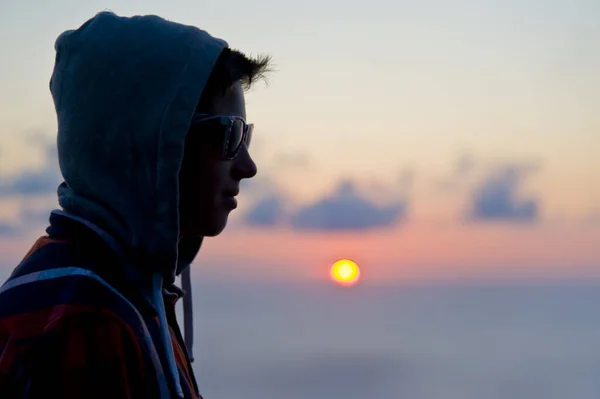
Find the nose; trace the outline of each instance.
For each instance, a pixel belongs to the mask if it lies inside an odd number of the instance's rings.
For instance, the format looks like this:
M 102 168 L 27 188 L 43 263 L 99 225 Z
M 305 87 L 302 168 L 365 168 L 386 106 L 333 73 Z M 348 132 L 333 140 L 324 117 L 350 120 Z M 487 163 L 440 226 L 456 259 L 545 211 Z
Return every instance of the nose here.
M 244 146 L 240 151 L 234 160 L 234 164 L 232 170 L 234 175 L 233 177 L 239 180 L 244 179 L 248 179 L 254 177 L 257 173 L 257 166 L 256 164 L 250 155 L 247 148 Z

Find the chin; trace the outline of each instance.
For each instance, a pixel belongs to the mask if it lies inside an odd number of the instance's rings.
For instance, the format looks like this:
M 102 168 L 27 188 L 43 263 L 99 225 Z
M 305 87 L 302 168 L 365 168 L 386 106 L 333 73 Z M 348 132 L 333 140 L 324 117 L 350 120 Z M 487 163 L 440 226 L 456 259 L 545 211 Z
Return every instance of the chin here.
M 215 220 L 203 229 L 202 229 L 204 232 L 203 236 L 208 237 L 213 237 L 217 236 L 223 232 L 227 225 L 227 216 L 223 219 L 219 220 Z
M 211 217 L 197 218 L 188 218 L 183 231 L 186 231 L 183 235 L 187 236 L 208 237 L 213 237 L 222 233 L 227 225 L 229 213 L 223 212 L 218 210 L 214 210 L 206 213 Z
M 222 233 L 224 231 L 225 227 L 226 226 L 224 226 L 220 228 L 210 229 L 212 230 L 207 230 L 205 234 L 202 235 L 205 237 L 215 237 Z

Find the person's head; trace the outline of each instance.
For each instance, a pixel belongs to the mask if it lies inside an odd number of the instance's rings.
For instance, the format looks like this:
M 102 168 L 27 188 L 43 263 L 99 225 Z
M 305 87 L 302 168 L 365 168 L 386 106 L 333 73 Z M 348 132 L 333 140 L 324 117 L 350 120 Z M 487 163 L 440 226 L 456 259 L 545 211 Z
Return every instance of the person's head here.
M 198 103 L 191 127 L 186 137 L 183 160 L 179 177 L 179 200 L 180 232 L 181 236 L 215 236 L 222 232 L 226 225 L 229 213 L 238 205 L 235 196 L 239 193 L 240 180 L 251 178 L 257 173 L 257 167 L 250 155 L 249 148 L 253 125 L 247 123 L 244 91 L 269 70 L 269 57 L 250 58 L 238 51 L 225 48 L 219 57 Z
M 126 17 L 102 11 L 76 29 L 63 32 L 55 41 L 56 59 L 50 85 L 58 120 L 57 144 L 59 163 L 64 182 L 58 188 L 59 205 L 67 212 L 100 228 L 119 243 L 133 263 L 153 272 L 160 271 L 168 284 L 174 281 L 175 275 L 190 265 L 201 245 L 203 237 L 216 235 L 224 228 L 233 203 L 231 196 L 237 191 L 241 179 L 253 177 L 257 170 L 246 149 L 246 138 L 250 129 L 246 128 L 243 90 L 249 87 L 269 69 L 269 57 L 250 58 L 230 48 L 228 43 L 196 27 L 173 22 L 154 15 Z

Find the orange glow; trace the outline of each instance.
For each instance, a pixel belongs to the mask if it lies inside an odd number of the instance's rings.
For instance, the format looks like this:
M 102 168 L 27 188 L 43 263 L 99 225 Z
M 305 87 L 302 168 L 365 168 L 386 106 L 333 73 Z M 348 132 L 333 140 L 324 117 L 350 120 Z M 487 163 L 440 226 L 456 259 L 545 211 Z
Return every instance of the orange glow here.
M 351 286 L 357 283 L 360 277 L 360 269 L 356 263 L 348 259 L 342 259 L 335 262 L 332 266 L 330 270 L 330 275 L 333 281 L 341 285 Z

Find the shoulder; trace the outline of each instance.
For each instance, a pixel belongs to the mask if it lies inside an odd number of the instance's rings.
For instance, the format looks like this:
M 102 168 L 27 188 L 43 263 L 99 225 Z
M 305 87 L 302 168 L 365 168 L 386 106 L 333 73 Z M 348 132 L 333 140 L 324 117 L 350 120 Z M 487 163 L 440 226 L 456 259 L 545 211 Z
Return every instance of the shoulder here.
M 144 368 L 148 366 L 147 349 L 144 345 L 147 333 L 141 312 L 103 270 L 109 270 L 108 264 L 88 263 L 90 253 L 82 254 L 80 247 L 63 242 L 47 241 L 37 243 L 0 289 L 0 381 L 0 397 L 28 398 L 49 397 L 80 398 L 110 397 L 115 399 L 137 397 L 126 392 L 141 391 L 148 385 L 141 382 L 148 374 Z M 37 389 L 44 386 L 41 392 L 4 395 L 8 392 Z
M 31 361 L 49 358 L 56 360 L 63 367 L 71 368 L 81 366 L 93 360 L 111 359 L 117 357 L 130 360 L 132 364 L 143 364 L 141 348 L 137 337 L 128 324 L 107 309 L 95 309 L 81 304 L 64 304 L 45 308 L 38 311 L 15 315 L 0 319 L 0 353 L 12 353 L 12 360 L 27 358 Z M 0 362 L 9 360 L 9 357 L 0 357 Z M 0 364 L 0 370 L 4 369 Z
M 132 295 L 133 290 L 122 276 L 122 272 L 115 271 L 117 264 L 90 261 L 89 257 L 96 258 L 101 254 L 97 252 L 83 254 L 80 246 L 64 241 L 51 240 L 43 237 L 39 240 L 21 263 L 16 267 L 11 276 L 0 288 L 0 322 L 10 325 L 33 323 L 38 330 L 42 329 L 47 330 L 54 325 L 61 325 L 66 320 L 95 317 L 100 319 L 110 317 L 124 328 L 130 328 L 138 335 L 145 335 L 143 330 L 144 318 L 150 308 L 136 295 Z
M 4 363 L 0 368 L 13 368 L 20 362 L 30 367 L 54 369 L 71 370 L 105 367 L 109 363 L 118 368 L 117 360 L 132 364 L 141 364 L 140 333 L 143 323 L 142 317 L 133 304 L 101 277 L 84 265 L 70 262 L 73 252 L 68 245 L 53 242 L 40 245 L 26 257 L 0 289 L 0 346 L 0 353 L 13 353 L 12 358 L 2 357 Z
M 25 315 L 21 322 L 8 325 L 4 319 L 0 327 L 0 353 L 8 355 L 0 357 L 0 397 L 9 392 L 16 397 L 36 398 L 41 397 L 88 398 L 105 397 L 123 398 L 131 396 L 132 392 L 142 390 L 145 373 L 140 346 L 126 324 L 117 317 L 108 312 L 82 308 L 73 306 L 53 307 L 46 316 L 51 315 L 51 322 L 46 324 L 39 322 L 39 315 Z

